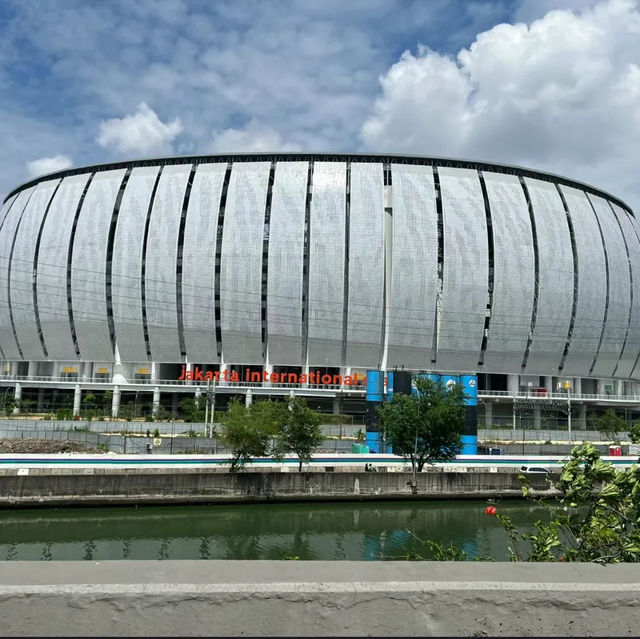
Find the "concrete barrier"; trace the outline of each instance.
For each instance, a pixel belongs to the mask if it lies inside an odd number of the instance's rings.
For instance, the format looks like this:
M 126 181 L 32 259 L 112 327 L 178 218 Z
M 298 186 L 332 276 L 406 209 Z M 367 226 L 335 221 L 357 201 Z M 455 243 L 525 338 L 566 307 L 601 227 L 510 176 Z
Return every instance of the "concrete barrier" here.
M 516 472 L 488 472 L 484 470 L 465 472 L 425 472 L 417 474 L 417 493 L 412 493 L 412 473 L 322 472 L 247 472 L 233 473 L 182 468 L 174 470 L 158 469 L 133 470 L 98 468 L 76 469 L 56 468 L 30 471 L 27 476 L 16 470 L 0 471 L 0 506 L 33 506 L 165 503 L 210 503 L 282 501 L 393 499 L 521 497 L 521 486 Z M 556 494 L 548 485 L 543 474 L 531 476 L 532 488 L 540 494 L 551 496 Z
M 3 636 L 494 636 L 636 636 L 640 625 L 640 573 L 635 565 L 549 564 L 408 562 L 234 561 L 147 561 L 61 562 L 0 562 L 0 616 Z

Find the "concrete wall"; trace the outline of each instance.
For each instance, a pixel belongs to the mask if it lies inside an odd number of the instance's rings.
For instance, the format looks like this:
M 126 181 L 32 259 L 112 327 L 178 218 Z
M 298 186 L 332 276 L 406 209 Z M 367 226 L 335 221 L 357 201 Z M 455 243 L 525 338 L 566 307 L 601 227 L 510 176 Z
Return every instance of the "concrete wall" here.
M 412 473 L 392 472 L 302 472 L 250 472 L 230 473 L 217 469 L 207 472 L 182 468 L 172 472 L 165 469 L 126 470 L 122 469 L 73 469 L 61 467 L 50 470 L 30 470 L 28 475 L 18 475 L 16 470 L 0 470 L 0 506 L 37 505 L 77 505 L 81 504 L 239 502 L 301 500 L 378 499 L 403 499 L 415 497 L 411 489 Z M 521 485 L 517 478 L 518 472 L 503 472 L 475 471 L 465 472 L 425 472 L 417 474 L 417 498 L 472 498 L 521 497 Z M 533 488 L 543 494 L 552 495 L 544 475 L 534 473 L 531 477 Z
M 3 636 L 432 636 L 637 636 L 640 619 L 640 573 L 635 565 L 549 564 L 408 562 L 234 561 L 155 561 L 55 562 L 0 562 L 0 616 Z

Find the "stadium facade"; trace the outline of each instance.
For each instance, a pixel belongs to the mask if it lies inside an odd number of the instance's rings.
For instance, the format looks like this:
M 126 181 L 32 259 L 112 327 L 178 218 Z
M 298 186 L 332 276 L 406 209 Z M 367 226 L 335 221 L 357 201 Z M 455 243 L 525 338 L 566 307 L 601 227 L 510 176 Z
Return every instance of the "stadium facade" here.
M 219 395 L 297 393 L 314 398 L 318 406 L 339 412 L 364 413 L 364 384 L 344 382 L 373 369 L 476 375 L 485 423 L 515 422 L 518 398 L 567 400 L 584 428 L 588 404 L 635 409 L 640 389 L 640 227 L 627 204 L 596 188 L 561 177 L 512 166 L 427 157 L 287 153 L 163 158 L 70 169 L 32 180 L 9 193 L 0 212 L 0 350 L 3 388 L 31 398 L 44 410 L 71 392 L 77 413 L 84 392 L 114 391 L 114 414 L 123 393 L 148 394 L 150 406 L 172 408 L 185 393 L 196 393 L 211 378 Z M 529 418 L 539 427 L 545 414 L 533 404 Z

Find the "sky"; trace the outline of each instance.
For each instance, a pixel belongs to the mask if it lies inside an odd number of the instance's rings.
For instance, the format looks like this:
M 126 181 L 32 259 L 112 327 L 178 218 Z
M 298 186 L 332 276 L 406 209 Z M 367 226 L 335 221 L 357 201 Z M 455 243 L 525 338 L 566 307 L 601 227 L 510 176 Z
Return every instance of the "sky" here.
M 3 194 L 31 177 L 72 166 L 157 156 L 256 151 L 359 152 L 402 153 L 511 163 L 556 173 L 603 188 L 626 201 L 640 214 L 640 0 L 289 0 L 0 0 L 0 190 Z

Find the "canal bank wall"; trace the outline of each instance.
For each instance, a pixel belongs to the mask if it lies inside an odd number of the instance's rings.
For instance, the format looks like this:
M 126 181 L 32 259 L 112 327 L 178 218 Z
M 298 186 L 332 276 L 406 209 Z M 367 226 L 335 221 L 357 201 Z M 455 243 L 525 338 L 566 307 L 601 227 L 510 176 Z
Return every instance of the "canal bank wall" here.
M 488 563 L 480 562 L 212 561 L 0 562 L 0 616 L 3 636 L 476 636 L 636 636 L 640 621 L 640 575 L 635 565 Z
M 391 499 L 430 499 L 509 498 L 522 496 L 518 473 L 504 469 L 494 472 L 485 469 L 462 472 L 430 471 L 417 474 L 415 491 L 412 486 L 413 473 L 395 472 L 241 472 L 236 473 L 181 469 L 172 472 L 165 469 L 148 469 L 138 470 L 85 468 L 73 470 L 67 469 L 30 470 L 28 474 L 7 470 L 0 473 L 0 507 L 192 503 L 236 503 L 292 501 Z M 551 496 L 557 494 L 549 486 L 543 473 L 530 474 L 531 486 L 538 495 Z

